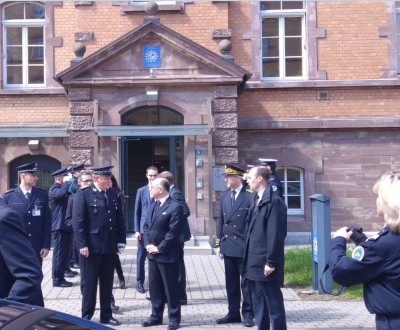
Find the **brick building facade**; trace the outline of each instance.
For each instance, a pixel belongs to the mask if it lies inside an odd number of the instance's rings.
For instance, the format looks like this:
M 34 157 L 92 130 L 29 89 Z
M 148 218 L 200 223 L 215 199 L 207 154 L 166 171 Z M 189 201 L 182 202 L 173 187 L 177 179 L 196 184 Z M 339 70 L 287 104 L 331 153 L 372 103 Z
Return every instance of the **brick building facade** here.
M 175 172 L 178 186 L 184 191 L 192 212 L 190 222 L 194 234 L 213 234 L 219 192 L 224 188 L 221 167 L 224 163 L 257 164 L 258 157 L 278 158 L 279 174 L 285 185 L 285 199 L 289 207 L 289 231 L 310 231 L 310 195 L 320 193 L 331 197 L 332 230 L 347 224 L 358 224 L 368 230 L 375 229 L 382 222 L 375 216 L 373 183 L 382 172 L 400 168 L 398 107 L 399 91 L 396 17 L 397 2 L 242 1 L 159 1 L 157 9 L 151 2 L 111 1 L 56 1 L 34 2 L 12 1 L 0 3 L 2 18 L 0 84 L 0 187 L 1 193 L 16 184 L 15 166 L 30 160 L 38 161 L 44 179 L 57 167 L 84 161 L 89 166 L 112 164 L 128 197 L 126 209 L 128 228 L 132 226 L 133 205 L 136 189 L 145 183 L 145 168 L 152 164 Z M 41 185 L 49 185 L 43 178 Z

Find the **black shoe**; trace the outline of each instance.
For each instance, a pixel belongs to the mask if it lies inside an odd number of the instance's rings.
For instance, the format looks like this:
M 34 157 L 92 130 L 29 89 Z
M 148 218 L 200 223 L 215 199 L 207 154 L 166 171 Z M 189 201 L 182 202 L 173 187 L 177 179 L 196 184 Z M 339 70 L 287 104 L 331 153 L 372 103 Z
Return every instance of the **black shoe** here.
M 68 278 L 72 278 L 76 276 L 77 276 L 78 273 L 76 272 L 66 272 L 68 271 L 64 272 L 64 277 Z
M 137 283 L 137 291 L 140 293 L 144 294 L 146 292 L 142 283 Z
M 79 273 L 79 272 L 71 270 L 73 269 L 68 268 L 65 270 L 65 272 L 70 273 L 76 275 L 80 274 Z
M 119 306 L 116 306 L 115 304 L 115 300 L 113 297 L 111 300 L 110 306 L 112 311 L 117 311 L 119 310 Z
M 149 301 L 151 301 L 150 295 L 149 297 L 144 298 Z
M 180 303 L 182 305 L 187 305 L 187 300 L 181 300 Z
M 253 327 L 255 326 L 255 322 L 254 322 L 253 318 L 247 317 L 249 318 L 245 318 L 244 322 L 244 326 L 247 327 Z
M 179 324 L 169 324 L 167 328 L 167 330 L 177 330 L 179 328 Z
M 112 317 L 111 316 L 108 320 L 102 319 L 100 319 L 100 323 L 116 326 L 119 326 L 120 324 L 120 322 L 114 318 Z
M 238 323 L 241 323 L 241 319 L 240 315 L 235 315 L 227 314 L 226 316 L 220 319 L 217 319 L 216 322 L 218 324 Z
M 126 285 L 125 280 L 119 280 L 119 288 L 122 289 L 126 289 Z
M 160 325 L 162 324 L 162 321 L 151 319 L 146 320 L 148 321 L 143 321 L 141 324 L 142 327 L 148 327 Z
M 79 269 L 80 267 L 81 266 L 77 263 L 72 263 L 70 266 L 70 268 Z
M 61 287 L 63 288 L 68 287 L 72 287 L 73 285 L 73 283 L 71 282 L 65 281 L 61 281 L 63 282 L 53 282 L 53 287 Z

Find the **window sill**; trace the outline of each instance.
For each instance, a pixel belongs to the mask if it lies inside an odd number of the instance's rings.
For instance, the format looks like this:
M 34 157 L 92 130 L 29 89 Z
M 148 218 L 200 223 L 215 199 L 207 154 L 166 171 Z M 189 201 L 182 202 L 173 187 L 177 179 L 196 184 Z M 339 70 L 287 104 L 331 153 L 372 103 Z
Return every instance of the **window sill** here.
M 288 214 L 287 219 L 289 220 L 287 221 L 294 222 L 305 222 L 306 220 L 304 216 L 305 215 L 294 215 Z
M 60 87 L 50 87 L 32 88 L 28 87 L 30 88 L 6 88 L 0 89 L 0 95 L 53 95 L 65 95 L 65 91 L 64 88 Z

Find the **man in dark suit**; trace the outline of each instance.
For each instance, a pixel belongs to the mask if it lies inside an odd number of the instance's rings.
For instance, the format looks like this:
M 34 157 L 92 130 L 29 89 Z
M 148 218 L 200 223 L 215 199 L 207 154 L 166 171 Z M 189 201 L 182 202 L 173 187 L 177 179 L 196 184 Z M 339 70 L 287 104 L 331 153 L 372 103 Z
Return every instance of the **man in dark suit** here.
M 178 265 L 181 254 L 180 233 L 181 224 L 184 220 L 183 210 L 181 205 L 169 196 L 169 184 L 167 180 L 162 178 L 156 178 L 151 185 L 151 192 L 156 202 L 151 205 L 148 211 L 147 221 L 144 226 L 144 238 L 149 264 L 149 286 L 152 311 L 150 318 L 142 323 L 143 328 L 162 324 L 163 314 L 166 301 L 168 304 L 168 313 L 169 321 L 168 330 L 178 330 L 181 318 L 180 292 L 177 290 L 179 269 Z
M 111 300 L 115 261 L 115 254 L 124 250 L 126 243 L 126 236 L 125 225 L 120 200 L 115 189 L 111 188 L 111 166 L 93 168 L 93 183 L 86 188 L 78 189 L 75 195 L 72 213 L 72 223 L 77 245 L 80 252 L 81 286 L 82 298 L 82 318 L 90 320 L 93 316 L 96 304 L 97 284 L 99 282 L 100 302 L 100 322 L 114 326 L 121 324 L 113 317 L 110 304 Z
M 265 167 L 259 166 L 251 169 L 248 174 L 247 179 L 249 186 L 255 193 L 254 200 L 247 219 L 244 250 L 243 269 L 243 277 L 248 280 L 251 290 L 256 323 L 259 329 L 268 330 L 271 322 L 273 329 L 287 330 L 283 296 L 280 288 L 283 284 L 284 276 L 284 242 L 287 232 L 287 208 L 281 196 L 274 190 L 269 182 L 270 177 L 270 173 Z
M 251 293 L 249 288 L 248 281 L 241 278 L 243 263 L 244 239 L 246 220 L 250 208 L 251 200 L 250 193 L 246 192 L 246 187 L 242 184 L 242 180 L 245 170 L 233 164 L 226 164 L 224 167 L 225 182 L 228 189 L 221 194 L 219 214 L 217 225 L 217 239 L 219 239 L 219 254 L 224 260 L 226 288 L 228 300 L 228 314 L 224 317 L 216 321 L 217 324 L 240 323 L 241 321 L 240 310 L 241 292 L 243 296 L 242 313 L 245 327 L 254 327 L 254 317 Z
M 52 219 L 52 229 L 54 245 L 52 263 L 52 273 L 53 287 L 70 287 L 74 284 L 65 280 L 64 274 L 67 267 L 72 233 L 72 227 L 67 226 L 65 218 L 68 201 L 69 193 L 68 191 L 71 184 L 69 181 L 63 182 L 65 177 L 67 177 L 68 173 L 67 168 L 65 167 L 52 173 L 55 182 L 49 189 L 48 193 Z M 75 274 L 69 273 L 71 274 L 66 274 L 68 277 L 75 276 Z
M 29 304 L 34 304 L 40 288 L 43 276 L 39 262 L 35 255 L 35 253 L 26 233 L 23 221 L 14 210 L 7 206 L 4 201 L 0 199 L 0 292 L 0 298 L 16 301 Z
M 181 305 L 187 305 L 186 280 L 186 270 L 184 260 L 184 242 L 189 241 L 191 237 L 191 233 L 188 221 L 188 217 L 190 216 L 190 210 L 181 191 L 175 186 L 175 182 L 174 175 L 169 171 L 163 171 L 157 176 L 160 178 L 165 178 L 169 182 L 170 186 L 169 195 L 172 199 L 176 201 L 182 206 L 184 217 L 180 230 L 181 253 L 181 257 L 179 261 L 179 276 L 178 278 L 180 294 Z
M 48 196 L 47 192 L 43 189 L 34 187 L 38 179 L 37 172 L 37 163 L 29 163 L 17 167 L 21 184 L 16 188 L 11 189 L 4 194 L 3 198 L 7 205 L 16 211 L 18 215 L 23 221 L 29 239 L 35 252 L 40 265 L 42 265 L 42 260 L 49 254 L 51 239 L 51 215 L 49 207 Z M 40 306 L 44 306 L 44 302 L 41 289 L 39 290 L 33 304 Z
M 150 205 L 154 200 L 150 195 L 150 190 L 151 182 L 158 176 L 158 170 L 156 166 L 151 166 L 146 169 L 146 176 L 148 180 L 148 184 L 138 189 L 136 194 L 134 214 L 134 224 L 135 238 L 137 242 L 137 254 L 136 267 L 137 291 L 140 293 L 145 293 L 144 285 L 145 277 L 145 270 L 146 252 L 142 238 L 143 234 L 143 226 L 146 221 L 147 213 Z

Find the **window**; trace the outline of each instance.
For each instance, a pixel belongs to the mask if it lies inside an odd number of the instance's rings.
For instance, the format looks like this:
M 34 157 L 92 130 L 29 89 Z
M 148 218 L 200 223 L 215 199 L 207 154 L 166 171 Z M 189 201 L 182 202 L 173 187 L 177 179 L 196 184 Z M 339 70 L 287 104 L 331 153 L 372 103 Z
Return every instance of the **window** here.
M 397 29 L 396 30 L 397 48 L 397 73 L 399 77 L 400 75 L 400 1 L 396 1 L 395 3 L 396 15 L 396 25 Z
M 2 17 L 3 31 L 3 46 L 5 57 L 3 70 L 4 74 L 3 79 L 6 87 L 17 87 L 44 86 L 45 81 L 44 50 L 44 36 L 45 14 L 45 8 L 43 4 L 31 2 L 10 4 L 4 8 Z
M 261 38 L 262 78 L 280 80 L 284 79 L 286 80 L 303 78 L 305 74 L 305 39 L 304 35 L 305 27 L 305 10 L 303 1 L 264 1 L 260 2 L 261 26 L 262 33 Z
M 289 215 L 297 215 L 304 214 L 304 185 L 303 172 L 300 168 L 292 167 L 287 167 L 283 168 L 276 168 L 276 174 L 282 182 L 284 199 L 287 206 Z

